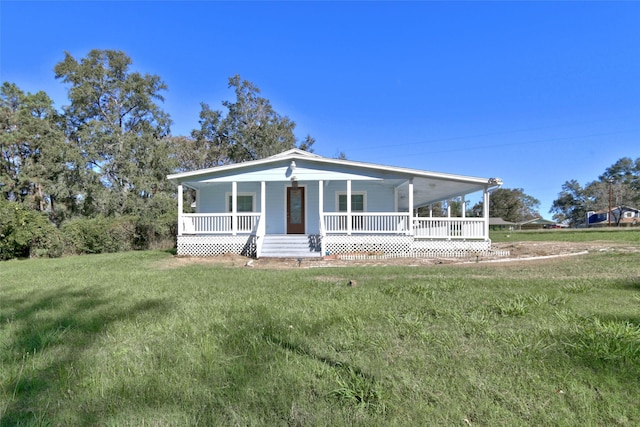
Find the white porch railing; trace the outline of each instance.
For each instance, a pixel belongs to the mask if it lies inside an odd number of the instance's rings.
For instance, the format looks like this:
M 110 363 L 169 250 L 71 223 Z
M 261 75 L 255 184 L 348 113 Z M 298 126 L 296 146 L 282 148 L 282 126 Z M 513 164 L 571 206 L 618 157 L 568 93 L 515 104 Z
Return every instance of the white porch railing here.
M 215 214 L 203 213 L 198 214 L 181 214 L 182 221 L 181 228 L 182 234 L 231 234 L 235 233 L 248 234 L 255 232 L 260 217 L 260 213 L 246 213 L 238 214 L 236 220 L 236 227 L 233 226 L 233 214 L 229 213 L 219 213 Z
M 484 239 L 489 237 L 485 235 L 485 226 L 483 218 L 432 218 L 414 217 L 414 237 L 419 238 L 450 239 Z
M 409 234 L 409 213 L 363 213 L 351 214 L 351 220 L 349 224 L 348 213 L 325 213 L 323 214 L 324 220 L 324 229 L 327 234 L 336 233 L 375 234 L 383 234 L 387 233 L 392 234 Z
M 338 234 L 411 234 L 409 213 L 363 213 L 351 214 L 350 224 L 346 213 L 326 213 L 322 215 L 320 227 L 321 235 Z M 236 234 L 255 234 L 260 237 L 265 234 L 265 222 L 260 213 L 246 213 L 238 214 L 236 219 L 237 225 L 233 227 L 233 215 L 230 213 L 182 214 L 181 234 L 234 234 L 234 227 Z M 486 239 L 484 218 L 439 218 L 413 217 L 413 234 L 416 238 L 435 239 Z

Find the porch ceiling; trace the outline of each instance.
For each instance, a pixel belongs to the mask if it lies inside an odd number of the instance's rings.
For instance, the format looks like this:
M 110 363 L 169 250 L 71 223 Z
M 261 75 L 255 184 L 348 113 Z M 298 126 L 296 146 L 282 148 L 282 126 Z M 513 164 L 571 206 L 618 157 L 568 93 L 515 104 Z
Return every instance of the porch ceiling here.
M 486 184 L 462 182 L 436 178 L 429 178 L 413 177 L 413 202 L 414 208 L 420 207 L 445 200 L 482 191 Z M 386 178 L 379 181 L 381 185 L 398 188 L 398 202 L 399 208 L 404 209 L 408 208 L 409 199 L 408 195 L 409 189 L 409 180 L 405 178 Z M 182 183 L 188 187 L 195 189 L 201 189 L 216 185 L 223 184 L 218 181 L 186 181 Z
M 425 206 L 434 203 L 453 198 L 478 192 L 484 190 L 486 183 L 476 183 L 455 181 L 442 179 L 418 177 L 414 177 L 413 182 L 413 202 L 414 208 Z M 409 186 L 407 181 L 400 186 L 398 191 L 399 201 L 399 208 L 404 209 L 408 208 L 409 199 L 408 196 Z

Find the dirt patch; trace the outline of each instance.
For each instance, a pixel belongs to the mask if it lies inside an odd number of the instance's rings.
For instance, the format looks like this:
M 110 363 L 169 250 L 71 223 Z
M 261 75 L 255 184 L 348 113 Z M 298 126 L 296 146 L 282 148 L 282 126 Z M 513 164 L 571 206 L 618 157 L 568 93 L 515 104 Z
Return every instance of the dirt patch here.
M 188 257 L 176 256 L 162 263 L 159 268 L 177 268 L 188 265 L 211 265 L 234 268 L 282 269 L 357 266 L 388 266 L 392 265 L 405 266 L 422 266 L 446 264 L 456 264 L 472 262 L 481 262 L 494 260 L 498 257 L 438 258 L 401 258 L 353 260 L 310 258 L 300 260 L 293 258 L 272 258 L 250 259 L 239 255 L 228 254 L 214 257 Z M 608 242 L 504 242 L 491 244 L 494 251 L 509 251 L 509 256 L 500 258 L 515 261 L 521 261 L 539 258 L 541 261 L 551 259 L 555 256 L 579 255 L 589 252 L 633 252 L 640 253 L 640 247 L 626 244 L 619 244 Z
M 617 251 L 628 252 L 626 251 L 639 252 L 640 248 L 626 244 L 593 241 L 589 242 L 562 242 L 550 241 L 548 242 L 515 242 L 511 243 L 507 242 L 497 243 L 492 243 L 492 249 L 501 250 L 508 250 L 510 253 L 510 258 L 541 257 L 545 256 L 573 254 L 583 252 L 596 252 Z

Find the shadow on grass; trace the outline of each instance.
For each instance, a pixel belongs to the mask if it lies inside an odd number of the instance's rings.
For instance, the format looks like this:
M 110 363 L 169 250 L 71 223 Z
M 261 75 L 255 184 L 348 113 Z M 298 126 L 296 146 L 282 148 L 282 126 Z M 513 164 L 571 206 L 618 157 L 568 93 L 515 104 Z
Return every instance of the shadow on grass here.
M 335 375 L 330 380 L 336 387 L 325 397 L 331 397 L 379 412 L 386 410 L 383 400 L 384 391 L 382 382 L 373 374 L 351 362 L 321 354 L 311 349 L 299 337 L 292 335 L 293 326 L 288 323 L 296 324 L 296 329 L 305 330 L 304 336 L 322 334 L 327 322 L 330 323 L 334 320 L 327 320 L 305 325 L 304 322 L 295 322 L 290 317 L 286 323 L 277 313 L 264 306 L 259 306 L 239 318 L 236 325 L 230 327 L 233 333 L 229 335 L 225 347 L 230 354 L 241 354 L 245 357 L 235 358 L 235 365 L 230 368 L 230 372 L 243 372 L 248 375 L 233 375 L 235 388 L 252 388 L 264 382 L 262 366 L 269 362 L 266 358 L 277 359 L 286 354 L 299 356 L 330 368 Z
M 618 287 L 622 289 L 636 291 L 640 291 L 640 276 L 636 276 L 638 277 L 630 277 L 626 279 L 622 280 L 618 283 Z
M 3 288 L 0 293 L 0 317 L 7 336 L 0 349 L 0 362 L 4 369 L 12 369 L 2 387 L 7 400 L 0 403 L 0 426 L 47 424 L 48 414 L 42 413 L 43 401 L 52 406 L 56 404 L 55 399 L 61 400 L 68 396 L 61 395 L 65 390 L 70 393 L 69 388 L 75 374 L 75 366 L 83 359 L 83 353 L 111 323 L 132 317 L 144 312 L 167 310 L 167 303 L 158 299 L 149 299 L 133 304 L 125 299 L 115 300 L 107 295 L 106 289 L 97 287 L 74 288 L 70 286 L 33 292 L 25 296 L 13 297 L 10 288 Z

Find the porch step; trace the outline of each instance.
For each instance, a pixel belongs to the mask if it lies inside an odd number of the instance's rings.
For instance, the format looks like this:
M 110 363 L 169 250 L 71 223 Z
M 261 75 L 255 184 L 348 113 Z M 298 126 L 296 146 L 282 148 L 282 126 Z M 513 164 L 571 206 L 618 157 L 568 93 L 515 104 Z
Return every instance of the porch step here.
M 263 238 L 261 257 L 268 258 L 301 258 L 320 257 L 321 255 L 318 237 L 314 235 L 265 235 Z

